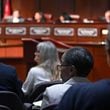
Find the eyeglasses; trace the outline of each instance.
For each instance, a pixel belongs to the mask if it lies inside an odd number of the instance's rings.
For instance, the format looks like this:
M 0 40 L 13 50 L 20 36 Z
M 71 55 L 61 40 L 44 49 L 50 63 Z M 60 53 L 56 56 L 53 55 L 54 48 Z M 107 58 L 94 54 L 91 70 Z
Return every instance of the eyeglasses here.
M 74 67 L 74 65 L 57 65 L 57 70 L 61 71 L 62 69 L 67 68 Z

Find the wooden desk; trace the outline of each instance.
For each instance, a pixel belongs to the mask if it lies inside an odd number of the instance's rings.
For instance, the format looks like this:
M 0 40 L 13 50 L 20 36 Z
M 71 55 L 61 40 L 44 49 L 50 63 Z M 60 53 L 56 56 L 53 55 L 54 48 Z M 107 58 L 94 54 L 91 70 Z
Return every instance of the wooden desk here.
M 6 44 L 8 41 L 8 40 L 12 40 L 13 42 L 18 41 L 13 45 L 17 44 L 21 44 L 23 46 L 17 46 L 21 48 L 19 51 L 14 57 L 10 55 L 16 54 L 14 53 L 16 50 L 17 49 L 13 50 L 13 54 L 10 54 L 8 57 L 9 58 L 21 58 L 24 66 L 26 70 L 25 73 L 22 73 L 22 79 L 24 79 L 26 75 L 29 68 L 34 64 L 33 60 L 36 43 L 42 41 L 47 40 L 49 40 L 55 43 L 56 45 L 60 50 L 69 48 L 73 46 L 81 46 L 85 47 L 89 49 L 93 55 L 94 59 L 94 67 L 90 75 L 89 74 L 89 79 L 93 81 L 98 80 L 104 78 L 110 78 L 110 69 L 107 64 L 106 59 L 106 55 L 104 45 L 105 47 L 105 41 L 104 43 L 107 33 L 107 28 L 108 24 L 98 23 L 97 25 L 96 23 L 92 24 L 74 24 L 44 24 L 28 23 L 25 23 L 21 24 L 0 24 L 0 36 L 1 42 L 0 49 L 0 57 L 3 58 L 7 58 L 3 53 L 4 51 L 4 47 L 2 47 L 2 41 L 6 40 Z M 7 50 L 5 54 L 6 55 L 10 52 Z M 6 49 L 8 49 L 8 47 L 5 48 Z M 15 56 L 18 55 L 20 56 Z M 1 55 L 2 53 L 2 57 Z

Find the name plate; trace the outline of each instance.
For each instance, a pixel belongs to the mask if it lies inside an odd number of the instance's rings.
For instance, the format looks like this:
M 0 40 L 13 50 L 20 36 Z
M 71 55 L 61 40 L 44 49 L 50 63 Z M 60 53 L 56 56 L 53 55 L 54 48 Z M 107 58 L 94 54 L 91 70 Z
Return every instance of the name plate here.
M 97 28 L 78 28 L 78 34 L 77 32 L 78 36 L 84 37 L 82 36 L 90 37 L 94 37 L 98 36 L 98 32 Z
M 42 35 L 46 36 L 50 35 L 51 31 L 50 27 L 30 27 L 30 35 Z
M 5 34 L 8 35 L 26 35 L 26 28 L 24 27 L 6 27 Z
M 107 29 L 102 29 L 102 35 L 108 35 L 109 34 L 109 30 Z
M 74 29 L 72 28 L 64 28 L 60 27 L 62 28 L 59 27 L 58 28 L 54 28 L 54 35 L 57 36 L 74 36 Z

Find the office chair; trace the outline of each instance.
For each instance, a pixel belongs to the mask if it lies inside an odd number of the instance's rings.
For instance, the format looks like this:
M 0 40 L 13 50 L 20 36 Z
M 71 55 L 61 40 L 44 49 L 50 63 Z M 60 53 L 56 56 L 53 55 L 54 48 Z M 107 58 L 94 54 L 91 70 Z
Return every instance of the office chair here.
M 16 93 L 8 91 L 0 91 L 0 105 L 3 105 L 8 107 L 12 110 L 26 110 L 25 107 L 20 99 L 17 95 Z
M 55 110 L 57 108 L 57 104 L 50 104 L 52 105 L 48 105 L 47 107 L 42 108 L 42 110 Z
M 9 107 L 2 105 L 0 105 L 0 110 L 11 110 Z
M 28 102 L 31 103 L 35 101 L 38 101 L 42 99 L 43 97 L 43 92 L 45 91 L 46 87 L 47 87 L 51 86 L 55 84 L 59 84 L 62 83 L 62 82 L 58 80 L 58 81 L 44 82 L 37 85 L 35 87 L 32 92 L 28 97 Z

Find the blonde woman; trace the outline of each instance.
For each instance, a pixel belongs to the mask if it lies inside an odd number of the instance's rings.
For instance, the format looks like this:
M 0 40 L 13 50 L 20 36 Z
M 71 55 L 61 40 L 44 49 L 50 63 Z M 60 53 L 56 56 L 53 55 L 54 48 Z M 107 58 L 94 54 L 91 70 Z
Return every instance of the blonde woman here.
M 58 53 L 56 46 L 51 42 L 49 41 L 43 41 L 45 42 L 41 42 L 37 45 L 35 53 L 35 58 L 33 59 L 37 62 L 38 66 L 37 64 L 36 66 L 31 68 L 28 73 L 27 77 L 23 84 L 22 89 L 22 90 L 26 96 L 27 95 L 30 93 L 31 93 L 31 92 L 35 86 L 36 85 L 43 82 L 48 81 L 52 81 L 58 79 L 59 79 L 59 74 L 58 76 L 56 69 L 57 71 L 56 67 L 59 62 Z

